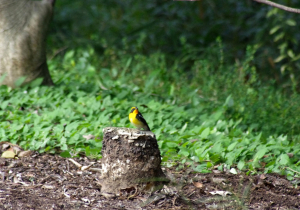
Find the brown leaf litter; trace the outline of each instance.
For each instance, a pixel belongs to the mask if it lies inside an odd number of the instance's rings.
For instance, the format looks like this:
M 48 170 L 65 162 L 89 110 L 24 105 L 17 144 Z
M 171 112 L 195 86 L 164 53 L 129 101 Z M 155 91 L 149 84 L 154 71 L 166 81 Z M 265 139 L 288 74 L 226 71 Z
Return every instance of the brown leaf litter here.
M 67 158 L 63 158 L 57 155 L 41 154 L 34 152 L 29 156 L 21 157 L 17 159 L 0 158 L 0 209 L 110 209 L 206 209 L 300 209 L 300 188 L 280 175 L 276 174 L 253 175 L 249 176 L 242 174 L 233 174 L 221 172 L 207 174 L 195 173 L 188 169 L 177 171 L 173 168 L 167 168 L 163 169 L 164 173 L 170 178 L 171 182 L 168 186 L 164 185 L 162 189 L 151 194 L 144 194 L 133 186 L 122 191 L 120 197 L 105 195 L 101 193 L 101 184 L 98 178 L 101 171 L 101 162 L 84 157 L 71 159 Z

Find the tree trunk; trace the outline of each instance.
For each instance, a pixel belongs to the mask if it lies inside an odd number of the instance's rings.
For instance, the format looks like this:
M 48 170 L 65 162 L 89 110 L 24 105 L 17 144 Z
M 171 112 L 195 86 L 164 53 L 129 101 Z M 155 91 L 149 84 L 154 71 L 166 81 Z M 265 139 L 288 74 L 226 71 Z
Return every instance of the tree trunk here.
M 100 178 L 102 187 L 101 190 L 102 193 L 110 193 L 119 195 L 122 190 L 134 188 L 140 191 L 152 191 L 160 188 L 163 184 L 168 182 L 168 180 L 161 169 L 161 156 L 155 136 L 151 131 L 141 131 L 134 129 L 124 128 L 106 127 L 103 132 L 104 134 L 102 152 L 103 157 L 102 160 L 102 174 Z
M 25 83 L 29 82 L 37 78 L 43 78 L 43 84 L 48 85 L 53 85 L 52 79 L 51 79 L 46 61 L 46 35 L 48 24 L 51 19 L 55 0 L 44 0 L 40 1 L 22 0 L 0 0 L 0 77 L 6 74 L 3 84 L 13 87 L 15 86 L 15 81 L 22 77 L 26 77 Z

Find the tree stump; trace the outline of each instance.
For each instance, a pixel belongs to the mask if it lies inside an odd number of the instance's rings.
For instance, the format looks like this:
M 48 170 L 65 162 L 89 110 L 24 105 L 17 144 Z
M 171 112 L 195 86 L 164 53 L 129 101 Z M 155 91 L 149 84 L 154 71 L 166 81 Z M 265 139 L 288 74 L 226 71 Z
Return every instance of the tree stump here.
M 151 131 L 141 131 L 136 129 L 124 128 L 108 127 L 103 130 L 104 134 L 102 152 L 102 173 L 100 178 L 102 187 L 101 192 L 119 195 L 122 190 L 134 188 L 144 191 L 152 191 L 157 189 L 168 181 L 160 166 L 161 162 L 161 156 L 155 136 Z

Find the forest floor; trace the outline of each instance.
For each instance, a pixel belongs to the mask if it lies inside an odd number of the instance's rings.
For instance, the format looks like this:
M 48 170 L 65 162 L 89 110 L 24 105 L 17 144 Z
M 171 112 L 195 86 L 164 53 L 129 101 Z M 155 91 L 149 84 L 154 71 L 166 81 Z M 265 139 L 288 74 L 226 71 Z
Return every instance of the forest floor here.
M 195 173 L 187 169 L 178 171 L 173 168 L 163 168 L 164 173 L 171 179 L 170 184 L 164 186 L 162 190 L 149 194 L 144 194 L 133 189 L 131 192 L 125 192 L 118 197 L 109 197 L 101 193 L 101 184 L 99 181 L 99 173 L 96 169 L 101 169 L 101 160 L 94 161 L 85 157 L 69 159 L 55 155 L 33 153 L 29 156 L 16 159 L 10 159 L 0 158 L 0 209 L 101 209 L 205 209 L 300 209 L 300 187 L 294 185 L 284 177 L 276 174 L 263 174 L 257 175 L 233 174 L 217 171 L 207 174 Z M 73 163 L 75 161 L 83 166 L 89 166 L 93 162 L 93 166 L 87 170 L 82 170 Z

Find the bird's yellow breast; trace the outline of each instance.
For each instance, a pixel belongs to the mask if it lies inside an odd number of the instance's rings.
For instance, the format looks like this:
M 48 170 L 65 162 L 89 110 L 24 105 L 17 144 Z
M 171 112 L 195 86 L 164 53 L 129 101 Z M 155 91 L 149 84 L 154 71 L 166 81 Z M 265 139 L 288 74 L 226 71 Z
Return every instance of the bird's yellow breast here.
M 130 113 L 129 115 L 129 119 L 131 123 L 136 124 L 141 124 L 141 123 L 136 117 L 136 113 Z
M 134 113 L 137 111 L 133 111 L 135 112 L 129 114 L 129 119 L 132 124 L 139 128 L 143 127 L 145 125 L 143 123 L 136 118 L 137 113 Z

